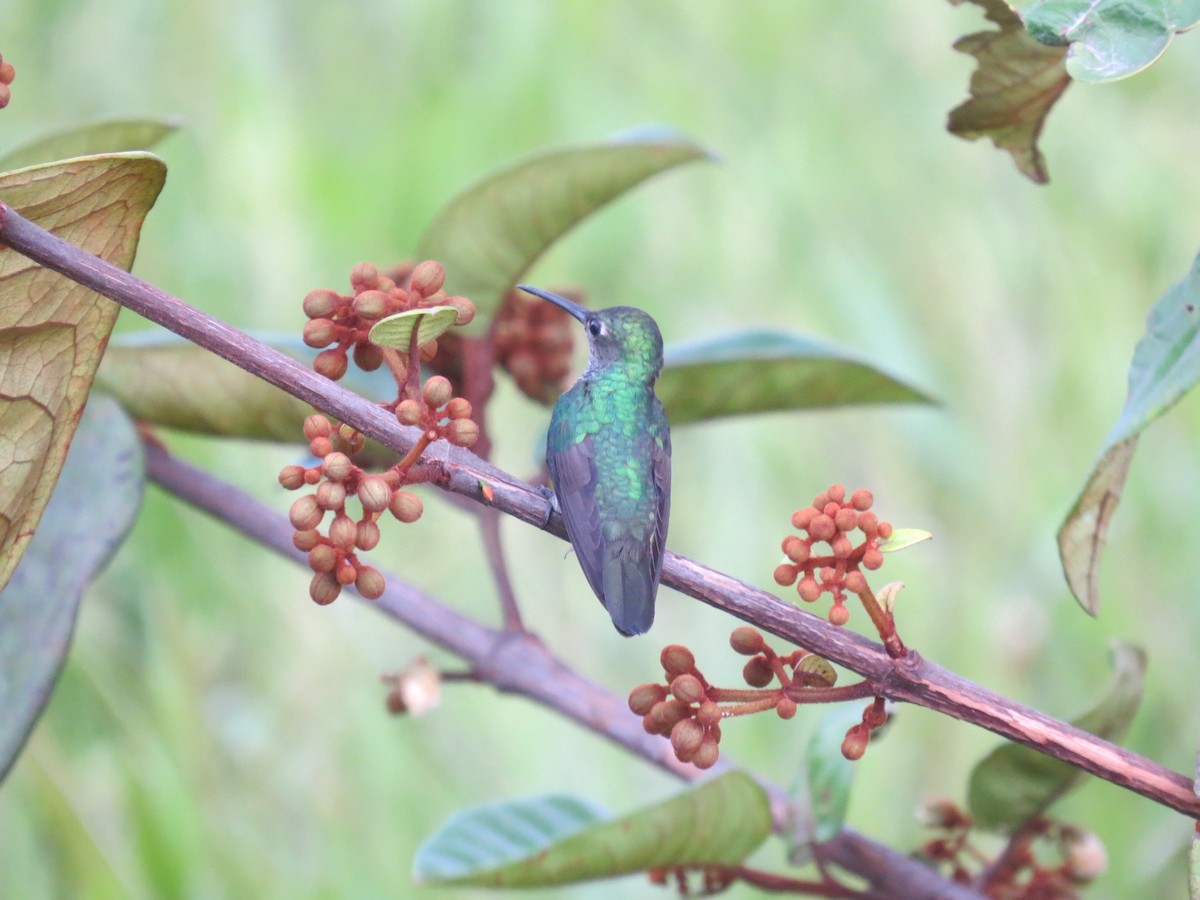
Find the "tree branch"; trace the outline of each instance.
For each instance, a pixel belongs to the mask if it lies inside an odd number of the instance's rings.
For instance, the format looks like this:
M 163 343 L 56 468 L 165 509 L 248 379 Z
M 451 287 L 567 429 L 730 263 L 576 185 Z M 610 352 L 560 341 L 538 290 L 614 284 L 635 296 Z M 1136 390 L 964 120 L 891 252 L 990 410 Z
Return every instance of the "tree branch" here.
M 693 766 L 679 762 L 666 738 L 646 733 L 623 699 L 588 680 L 550 652 L 538 638 L 530 632 L 490 628 L 451 609 L 391 573 L 386 575 L 386 591 L 377 601 L 361 601 L 467 661 L 476 677 L 502 691 L 524 696 L 581 725 L 686 782 L 707 776 Z M 171 455 L 160 444 L 145 443 L 147 477 L 181 499 L 276 552 L 304 566 L 307 557 L 292 545 L 293 529 L 283 514 L 270 509 L 238 488 Z M 944 880 L 938 873 L 908 857 L 847 829 L 820 847 L 821 858 L 869 880 L 873 889 L 858 895 L 865 898 L 920 897 L 978 900 L 980 894 Z M 789 801 L 783 789 L 764 783 L 771 798 L 775 830 L 784 831 L 791 820 Z M 721 759 L 712 771 L 717 772 L 733 767 L 727 759 Z
M 915 651 L 895 661 L 878 644 L 781 601 L 773 595 L 668 551 L 663 569 L 662 583 L 825 657 L 879 684 L 881 693 L 891 699 L 915 703 L 974 724 L 1059 759 L 1194 818 L 1200 818 L 1200 800 L 1193 791 L 1191 778 L 999 695 L 923 659 Z M 398 453 L 406 454 L 420 434 L 419 429 L 400 425 L 392 415 L 292 359 L 112 265 L 52 235 L 0 203 L 0 242 L 158 323 L 349 424 Z M 540 492 L 461 449 L 439 442 L 424 453 L 423 462 L 441 474 L 436 486 L 487 505 L 563 538 L 563 524 Z

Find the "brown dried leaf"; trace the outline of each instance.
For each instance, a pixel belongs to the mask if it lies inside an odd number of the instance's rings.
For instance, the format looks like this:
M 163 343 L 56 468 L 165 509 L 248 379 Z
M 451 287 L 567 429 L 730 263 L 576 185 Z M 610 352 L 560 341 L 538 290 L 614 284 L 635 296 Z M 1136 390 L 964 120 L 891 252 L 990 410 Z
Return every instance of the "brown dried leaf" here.
M 1042 45 L 1030 35 L 1019 17 L 1003 0 L 949 0 L 954 4 L 969 2 L 981 7 L 989 20 L 999 26 L 999 31 L 984 31 L 964 36 L 954 43 L 954 48 L 976 58 L 978 65 L 970 80 L 971 98 L 950 112 L 947 125 L 949 132 L 969 140 L 990 136 L 996 147 L 1010 153 L 1019 171 L 1040 185 L 1049 181 L 1045 161 L 1036 144 L 1048 112 L 1072 81 L 1066 70 L 1066 48 Z

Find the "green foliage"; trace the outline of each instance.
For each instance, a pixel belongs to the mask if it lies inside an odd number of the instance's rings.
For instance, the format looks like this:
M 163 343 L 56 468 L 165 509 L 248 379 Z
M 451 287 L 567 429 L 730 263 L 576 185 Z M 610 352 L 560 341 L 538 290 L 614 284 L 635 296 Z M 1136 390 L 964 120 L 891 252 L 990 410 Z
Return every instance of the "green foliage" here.
M 1200 259 L 1198 255 L 1189 274 L 1158 300 L 1147 316 L 1145 336 L 1138 342 L 1129 368 L 1128 391 L 1124 408 L 1101 448 L 1100 457 L 1057 535 L 1063 569 L 1075 598 L 1093 616 L 1099 609 L 1098 569 L 1110 522 L 1119 501 L 1139 435 L 1148 425 L 1179 401 L 1200 379 Z
M 118 309 L 116 304 L 36 264 L 7 247 L 0 247 L 0 433 L 20 437 L 0 459 L 0 586 L 6 583 L 32 536 L 57 479 Z M 0 176 L 0 199 L 30 220 L 60 237 L 127 269 L 132 263 L 142 221 L 156 199 L 165 179 L 165 165 L 150 154 L 130 153 L 91 157 L 23 169 Z
M 113 400 L 99 396 L 87 404 L 55 488 L 35 534 L 8 584 L 0 592 L 0 706 L 6 712 L 0 720 L 0 780 L 9 770 L 43 708 L 66 657 L 82 593 L 124 539 L 135 518 L 140 505 L 143 476 L 141 443 L 127 415 Z
M 706 150 L 685 138 L 659 131 L 636 131 L 598 144 L 549 152 L 497 171 L 453 198 L 432 220 L 418 244 L 421 259 L 436 259 L 446 267 L 446 291 L 470 297 L 480 314 L 467 330 L 481 333 L 505 295 L 527 269 L 557 238 L 591 213 L 652 176 L 679 165 L 708 157 Z
M 1164 53 L 1176 34 L 1192 27 L 1200 21 L 1200 0 L 1035 0 L 1020 12 L 1030 35 L 1049 46 L 1069 47 L 1065 66 L 1071 77 L 1083 82 L 1106 82 L 1126 77 L 1147 68 Z
M 981 828 L 1013 832 L 1030 819 L 1043 813 L 1049 806 L 1082 781 L 1084 774 L 1082 770 L 1025 746 L 1008 743 L 998 747 L 976 766 L 971 774 L 968 797 L 969 811 Z M 1090 710 L 1072 723 L 1078 728 L 1109 740 L 1118 741 L 1127 730 L 1141 702 L 1146 662 L 1144 651 L 1130 645 L 1117 643 L 1112 648 L 1113 677 L 1104 694 Z
M 730 771 L 670 799 L 611 821 L 593 804 L 573 797 L 553 796 L 490 804 L 458 813 L 420 848 L 414 862 L 414 877 L 418 882 L 484 885 L 509 888 L 545 887 L 680 865 L 737 865 L 769 835 L 771 822 L 769 804 L 765 792 L 746 774 Z
M 370 330 L 369 337 L 372 342 L 380 346 L 406 351 L 410 348 L 413 330 L 417 329 L 418 345 L 422 346 L 436 339 L 454 325 L 458 312 L 454 306 L 436 306 L 409 310 L 389 316 L 377 322 Z
M 811 735 L 805 755 L 804 783 L 813 824 L 811 840 L 818 843 L 830 840 L 842 829 L 849 805 L 850 793 L 859 763 L 845 758 L 840 750 L 848 728 L 861 720 L 862 710 L 858 704 L 848 704 L 824 714 Z
M 131 119 L 121 119 L 96 122 L 68 128 L 56 133 L 32 140 L 0 155 L 0 172 L 48 162 L 76 157 L 118 153 L 151 149 L 179 128 L 179 123 L 173 120 Z
M 665 352 L 664 367 L 656 390 L 673 425 L 731 415 L 873 403 L 933 402 L 929 396 L 833 345 L 807 337 L 767 330 L 753 330 L 726 333 L 669 345 Z

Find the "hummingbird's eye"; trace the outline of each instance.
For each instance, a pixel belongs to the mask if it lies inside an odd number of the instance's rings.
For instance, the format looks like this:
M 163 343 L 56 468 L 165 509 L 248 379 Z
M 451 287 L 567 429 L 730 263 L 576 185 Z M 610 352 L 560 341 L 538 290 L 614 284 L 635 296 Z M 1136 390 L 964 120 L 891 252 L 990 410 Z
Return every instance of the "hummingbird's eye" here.
M 603 332 L 603 326 L 601 322 L 598 318 L 592 317 L 588 322 L 588 329 L 591 335 L 598 336 Z

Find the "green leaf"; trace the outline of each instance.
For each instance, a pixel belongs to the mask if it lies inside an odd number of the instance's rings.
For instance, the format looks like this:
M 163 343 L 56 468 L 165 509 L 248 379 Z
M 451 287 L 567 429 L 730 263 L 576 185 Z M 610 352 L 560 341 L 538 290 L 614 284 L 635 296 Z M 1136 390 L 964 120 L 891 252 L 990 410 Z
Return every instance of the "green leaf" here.
M 112 395 L 135 420 L 154 426 L 216 436 L 295 443 L 303 443 L 302 423 L 314 411 L 311 406 L 210 352 L 170 332 L 145 331 L 112 339 L 96 376 L 96 389 Z M 352 367 L 340 383 L 372 400 L 381 401 L 389 395 L 395 397 L 395 382 L 387 372 L 364 373 Z M 310 365 L 318 351 L 304 345 L 296 335 L 254 334 L 261 341 Z
M 767 795 L 748 775 L 731 771 L 663 802 L 613 821 L 592 804 L 572 797 L 553 796 L 490 804 L 457 813 L 418 849 L 414 863 L 415 881 L 440 884 L 470 884 L 512 888 L 540 887 L 612 877 L 659 867 L 702 864 L 735 865 L 749 854 L 770 834 L 771 818 Z
M 1041 814 L 1054 802 L 1079 783 L 1084 774 L 1082 770 L 1023 745 L 1006 743 L 992 752 L 977 765 L 969 778 L 968 807 L 977 824 L 984 828 L 1011 833 L 1033 817 Z M 1141 701 L 1145 667 L 1145 655 L 1140 649 L 1128 644 L 1114 643 L 1111 652 L 1113 676 L 1103 696 L 1091 710 L 1073 722 L 1076 727 L 1107 740 L 1116 741 L 1125 733 Z
M 925 541 L 931 540 L 933 536 L 932 532 L 911 528 L 897 528 L 892 531 L 888 538 L 879 542 L 878 549 L 882 552 L 896 552 Z
M 990 137 L 997 148 L 1009 152 L 1019 171 L 1036 183 L 1045 183 L 1049 180 L 1045 162 L 1037 143 L 1049 111 L 1070 84 L 1065 63 L 1066 50 L 1041 44 L 1029 34 L 1018 16 L 1004 0 L 969 0 L 984 9 L 988 19 L 1000 28 L 968 35 L 955 42 L 954 49 L 974 57 L 978 65 L 970 80 L 970 98 L 950 112 L 947 127 L 950 132 L 968 140 Z M 957 5 L 965 0 L 950 0 Z
M 1146 332 L 1135 348 L 1129 371 L 1127 399 L 1121 414 L 1101 448 L 1100 455 L 1081 492 L 1061 526 L 1057 537 L 1063 570 L 1072 593 L 1088 613 L 1095 615 L 1099 607 L 1098 569 L 1110 521 L 1118 503 L 1140 432 L 1177 402 L 1200 378 L 1200 255 L 1185 279 L 1171 288 L 1152 308 L 1147 318 Z
M 1065 68 L 1072 78 L 1085 82 L 1105 82 L 1127 77 L 1149 66 L 1162 55 L 1176 34 L 1192 27 L 1200 21 L 1200 0 L 1035 0 L 1020 12 L 1030 34 L 1042 43 L 1052 46 L 1069 46 Z
M 529 266 L 558 238 L 585 217 L 653 175 L 693 160 L 711 158 L 703 148 L 683 137 L 658 131 L 619 136 L 601 143 L 553 151 L 496 171 L 452 199 L 435 217 L 418 243 L 419 258 L 437 260 L 446 267 L 446 292 L 471 298 L 479 312 L 465 333 L 477 335 L 484 333 L 501 301 Z
M 452 306 L 434 306 L 426 308 L 408 310 L 388 316 L 380 320 L 370 329 L 369 340 L 377 345 L 407 352 L 411 346 L 412 332 L 416 327 L 420 346 L 436 339 L 454 325 L 459 310 Z
M 672 345 L 666 349 L 664 368 L 656 389 L 672 425 L 731 415 L 872 403 L 933 402 L 930 397 L 834 346 L 806 337 L 770 330 L 746 330 Z
M 805 776 L 814 827 L 812 834 L 817 844 L 833 839 L 841 830 L 844 823 L 857 764 L 843 757 L 841 747 L 849 728 L 861 721 L 862 711 L 856 704 L 838 708 L 826 714 L 817 725 L 809 741 L 805 762 Z
M 115 402 L 100 395 L 87 404 L 56 487 L 38 529 L 12 577 L 0 594 L 0 710 L 0 781 L 7 774 L 49 698 L 54 683 L 65 659 L 83 591 L 115 551 L 132 525 L 140 504 L 143 480 L 142 445 L 131 422 Z
M 95 122 L 70 128 L 18 146 L 0 156 L 0 172 L 48 162 L 77 157 L 145 150 L 149 150 L 181 127 L 176 120 L 124 119 Z
M 6 583 L 34 532 L 58 475 L 118 310 L 118 305 L 0 244 L 0 586 Z M 165 165 L 150 154 L 133 153 L 84 158 L 0 174 L 0 198 L 28 219 L 65 239 L 126 269 L 132 264 L 142 221 L 157 197 L 165 179 Z

